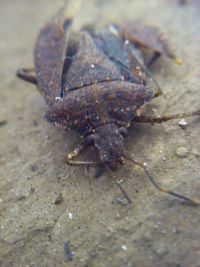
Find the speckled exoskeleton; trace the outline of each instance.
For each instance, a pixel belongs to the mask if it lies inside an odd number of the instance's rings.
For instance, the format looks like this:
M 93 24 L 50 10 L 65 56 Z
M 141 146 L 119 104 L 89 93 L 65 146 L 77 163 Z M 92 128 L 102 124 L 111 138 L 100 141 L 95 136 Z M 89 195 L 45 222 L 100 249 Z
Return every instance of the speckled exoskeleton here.
M 145 25 L 138 21 L 125 23 L 121 25 L 108 25 L 102 29 L 96 30 L 89 26 L 83 28 L 71 38 L 71 30 L 72 20 L 65 17 L 64 12 L 60 11 L 40 32 L 35 45 L 34 54 L 34 70 L 26 69 L 18 70 L 17 76 L 36 85 L 44 97 L 49 107 L 44 117 L 50 122 L 80 133 L 82 142 L 73 152 L 67 155 L 66 159 L 67 163 L 75 165 L 101 165 L 113 176 L 113 171 L 127 159 L 142 167 L 155 187 L 161 191 L 175 196 L 195 205 L 199 204 L 198 200 L 191 199 L 175 192 L 160 187 L 149 173 L 145 165 L 129 157 L 124 148 L 124 140 L 127 135 L 129 126 L 137 122 L 159 123 L 172 119 L 200 115 L 200 111 L 166 116 L 155 117 L 139 115 L 138 111 L 155 97 L 161 95 L 161 91 L 149 69 L 153 62 L 163 55 L 178 61 L 156 29 Z M 82 150 L 89 146 L 93 146 L 97 149 L 100 159 L 96 162 L 91 161 L 85 162 L 75 160 Z M 118 182 L 116 182 L 130 203 L 131 200 Z

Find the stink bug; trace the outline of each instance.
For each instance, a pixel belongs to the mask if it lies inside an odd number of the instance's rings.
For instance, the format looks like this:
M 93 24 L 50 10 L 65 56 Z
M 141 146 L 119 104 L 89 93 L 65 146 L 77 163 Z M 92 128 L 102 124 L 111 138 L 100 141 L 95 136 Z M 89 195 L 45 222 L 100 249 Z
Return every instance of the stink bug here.
M 17 72 L 17 76 L 36 85 L 44 97 L 49 108 L 44 116 L 49 122 L 77 132 L 83 137 L 81 144 L 71 153 L 67 155 L 66 162 L 72 165 L 101 166 L 114 178 L 113 172 L 127 160 L 139 165 L 145 172 L 152 184 L 159 190 L 174 196 L 194 205 L 200 204 L 198 201 L 159 186 L 155 180 L 149 173 L 145 165 L 130 157 L 124 149 L 124 140 L 128 133 L 128 128 L 135 123 L 139 122 L 150 123 L 161 123 L 169 120 L 200 115 L 200 110 L 186 113 L 156 117 L 145 115 L 138 115 L 139 110 L 154 98 L 159 96 L 163 93 L 150 71 L 150 66 L 162 55 L 173 58 L 177 63 L 181 63 L 170 50 L 164 40 L 155 28 L 143 25 L 139 22 L 131 22 L 120 25 L 112 25 L 96 31 L 91 27 L 85 27 L 76 34 L 76 38 L 70 38 L 70 32 L 72 20 L 65 17 L 62 9 L 40 32 L 35 45 L 34 54 L 34 70 L 22 69 Z M 75 159 L 83 150 L 91 145 L 97 149 L 99 156 L 98 161 L 76 161 Z M 129 202 L 131 200 L 119 182 L 115 181 Z

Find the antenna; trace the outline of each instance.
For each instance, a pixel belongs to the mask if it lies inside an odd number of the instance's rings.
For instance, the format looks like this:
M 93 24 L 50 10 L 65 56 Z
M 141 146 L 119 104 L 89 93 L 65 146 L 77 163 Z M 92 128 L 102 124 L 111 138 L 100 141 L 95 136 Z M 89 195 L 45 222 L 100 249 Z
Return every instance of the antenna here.
M 127 200 L 130 205 L 132 203 L 132 201 L 123 187 L 122 188 L 121 181 L 118 181 L 116 177 L 110 169 L 106 166 L 106 168 L 108 171 L 108 172 L 113 179 L 114 177 L 115 182 L 117 186 L 120 190 L 124 196 Z
M 159 185 L 158 184 L 153 176 L 152 177 L 144 164 L 137 161 L 137 160 L 127 157 L 129 156 L 124 156 L 125 158 L 135 164 L 140 166 L 144 171 L 152 184 L 153 184 L 155 188 L 162 192 L 166 193 L 183 200 L 188 203 L 194 205 L 192 206 L 196 206 L 200 205 L 200 201 L 192 198 L 187 197 L 183 195 L 172 191 L 164 188 Z

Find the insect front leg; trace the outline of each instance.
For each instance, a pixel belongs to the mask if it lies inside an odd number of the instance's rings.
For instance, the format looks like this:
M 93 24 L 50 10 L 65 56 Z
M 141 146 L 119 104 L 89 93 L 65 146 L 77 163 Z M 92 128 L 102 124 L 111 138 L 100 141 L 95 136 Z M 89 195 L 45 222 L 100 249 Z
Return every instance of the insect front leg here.
M 80 161 L 72 160 L 68 159 L 68 155 L 67 154 L 66 160 L 67 164 L 74 166 L 85 166 L 89 167 L 90 166 L 96 166 L 100 164 L 101 163 L 90 161 Z
M 72 152 L 68 154 L 67 153 L 66 159 L 71 160 L 73 159 L 79 155 L 82 150 L 83 152 L 83 149 L 87 146 L 83 143 L 81 144 L 80 144 L 72 151 L 74 152 Z
M 89 161 L 79 161 L 73 160 L 86 148 L 92 145 L 94 140 L 93 139 L 93 135 L 89 135 L 91 136 L 86 137 L 86 139 L 74 149 L 71 153 L 67 154 L 66 158 L 65 159 L 67 163 L 67 164 L 71 165 L 82 166 L 95 166 L 100 164 L 99 162 Z
M 26 68 L 28 69 L 21 68 L 23 69 L 19 69 L 16 74 L 18 78 L 19 78 L 35 85 L 37 85 L 37 79 L 35 75 L 35 69 L 33 68 Z

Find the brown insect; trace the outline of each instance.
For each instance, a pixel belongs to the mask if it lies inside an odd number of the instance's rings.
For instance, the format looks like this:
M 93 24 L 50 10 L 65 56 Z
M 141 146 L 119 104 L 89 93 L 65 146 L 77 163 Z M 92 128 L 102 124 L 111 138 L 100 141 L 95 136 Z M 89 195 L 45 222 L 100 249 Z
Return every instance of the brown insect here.
M 139 22 L 129 23 L 122 25 L 112 25 L 96 31 L 90 27 L 85 27 L 73 38 L 69 38 L 72 20 L 65 17 L 64 12 L 60 11 L 40 32 L 34 50 L 34 70 L 22 69 L 17 72 L 18 77 L 36 85 L 44 97 L 49 107 L 45 117 L 49 122 L 77 132 L 82 136 L 82 143 L 66 156 L 67 163 L 72 165 L 101 166 L 115 179 L 113 171 L 126 160 L 138 165 L 143 169 L 153 185 L 160 191 L 170 194 L 194 205 L 198 205 L 200 202 L 161 187 L 149 173 L 145 165 L 129 157 L 124 148 L 124 140 L 128 133 L 127 129 L 133 124 L 138 122 L 151 123 L 159 123 L 174 119 L 200 115 L 200 110 L 181 114 L 153 117 L 146 115 L 138 115 L 138 110 L 155 97 L 160 96 L 162 92 L 149 69 L 154 62 L 162 55 L 177 60 L 155 28 L 143 25 Z M 94 146 L 99 154 L 99 160 L 96 162 L 90 161 L 85 162 L 73 160 L 88 146 Z M 116 178 L 116 183 L 130 203 L 131 200 Z

